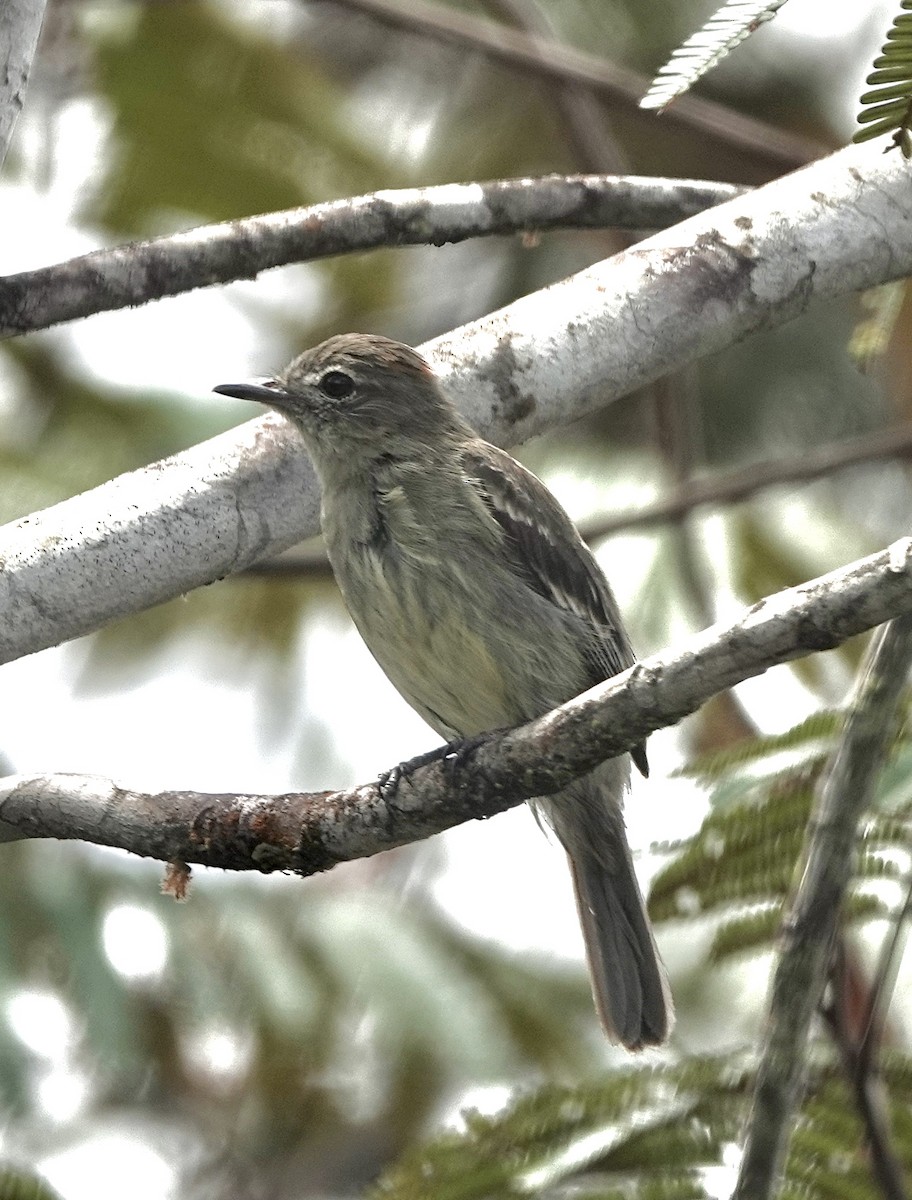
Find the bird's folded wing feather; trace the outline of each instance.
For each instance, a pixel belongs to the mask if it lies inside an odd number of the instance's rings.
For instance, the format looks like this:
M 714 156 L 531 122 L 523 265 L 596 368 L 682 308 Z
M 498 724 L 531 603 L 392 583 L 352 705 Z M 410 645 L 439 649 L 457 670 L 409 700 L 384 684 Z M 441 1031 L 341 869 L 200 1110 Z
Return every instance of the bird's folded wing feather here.
M 574 614 L 597 633 L 592 652 L 592 685 L 626 669 L 636 660 L 623 627 L 615 599 L 599 567 L 570 520 L 543 483 L 503 451 L 482 442 L 470 445 L 463 452 L 463 472 L 505 535 L 507 551 L 531 589 L 557 607 Z M 645 775 L 647 768 L 645 750 L 638 746 L 633 753 L 634 761 Z

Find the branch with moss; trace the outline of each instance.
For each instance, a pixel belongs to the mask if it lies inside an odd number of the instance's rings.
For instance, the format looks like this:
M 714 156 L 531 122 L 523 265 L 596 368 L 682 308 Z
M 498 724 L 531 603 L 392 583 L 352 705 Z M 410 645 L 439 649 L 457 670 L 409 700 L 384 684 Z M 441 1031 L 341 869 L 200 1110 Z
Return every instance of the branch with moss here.
M 803 313 L 814 302 L 912 273 L 912 209 L 906 163 L 873 147 L 855 147 L 675 226 L 612 258 L 420 347 L 453 400 L 476 429 L 500 445 L 514 445 L 552 426 L 576 419 L 692 360 Z M 0 661 L 6 661 L 79 635 L 252 565 L 317 533 L 319 503 L 314 475 L 299 441 L 283 420 L 270 416 L 0 529 Z
M 9 777 L 0 788 L 0 840 L 45 837 L 90 841 L 165 860 L 200 863 L 239 870 L 289 870 L 306 875 L 420 839 L 470 819 L 490 817 L 531 797 L 554 793 L 601 762 L 636 745 L 655 730 L 676 723 L 714 695 L 777 664 L 827 648 L 912 609 L 912 539 L 906 539 L 876 554 L 756 604 L 731 625 L 714 625 L 670 652 L 647 659 L 541 718 L 515 730 L 495 733 L 408 763 L 396 787 L 374 783 L 335 793 L 292 793 L 276 796 L 178 791 L 143 794 L 94 777 L 59 775 Z
M 770 1009 L 734 1200 L 766 1200 L 778 1185 L 806 1068 L 805 1049 L 813 1015 L 820 1005 L 831 962 L 840 911 L 851 876 L 860 820 L 873 799 L 875 784 L 893 737 L 899 699 L 912 663 L 912 616 L 907 614 L 889 624 L 872 645 L 844 732 L 821 780 L 808 830 L 801 880 L 783 923 L 784 944 L 774 976 Z
M 67 261 L 0 278 L 0 337 L 10 337 L 101 312 L 122 309 L 201 288 L 254 277 L 266 269 L 383 247 L 449 244 L 473 238 L 560 229 L 662 229 L 742 193 L 745 189 L 722 183 L 629 176 L 554 176 L 392 190 L 208 225 L 176 234 L 94 251 Z

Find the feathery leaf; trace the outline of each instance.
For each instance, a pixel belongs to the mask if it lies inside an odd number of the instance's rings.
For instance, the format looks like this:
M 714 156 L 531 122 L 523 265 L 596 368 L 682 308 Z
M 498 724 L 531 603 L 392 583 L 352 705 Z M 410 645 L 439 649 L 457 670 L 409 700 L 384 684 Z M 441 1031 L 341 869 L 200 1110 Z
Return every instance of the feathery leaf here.
M 861 95 L 859 102 L 862 107 L 856 120 L 863 126 L 853 136 L 853 142 L 862 142 L 886 133 L 892 133 L 893 143 L 900 148 L 906 158 L 912 157 L 912 0 L 901 0 L 901 12 L 895 17 L 879 56 L 874 61 L 874 70 L 865 80 L 874 89 Z
M 686 91 L 734 48 L 765 22 L 769 21 L 786 0 L 728 0 L 725 4 L 711 16 L 704 26 L 673 53 L 670 59 L 660 70 L 640 102 L 640 107 L 661 111 L 671 102 Z

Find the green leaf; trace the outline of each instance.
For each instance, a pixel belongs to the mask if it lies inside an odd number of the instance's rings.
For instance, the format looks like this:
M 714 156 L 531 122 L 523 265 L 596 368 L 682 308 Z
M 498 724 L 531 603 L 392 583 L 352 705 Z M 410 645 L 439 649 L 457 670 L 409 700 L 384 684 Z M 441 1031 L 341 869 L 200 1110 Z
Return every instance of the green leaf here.
M 910 156 L 910 131 L 912 127 L 912 11 L 912 0 L 902 0 L 900 13 L 896 15 L 881 54 L 874 61 L 875 71 L 869 75 L 866 82 L 877 87 L 860 96 L 861 109 L 856 119 L 863 127 L 854 134 L 853 142 L 862 142 L 892 131 L 894 142 L 906 157 Z

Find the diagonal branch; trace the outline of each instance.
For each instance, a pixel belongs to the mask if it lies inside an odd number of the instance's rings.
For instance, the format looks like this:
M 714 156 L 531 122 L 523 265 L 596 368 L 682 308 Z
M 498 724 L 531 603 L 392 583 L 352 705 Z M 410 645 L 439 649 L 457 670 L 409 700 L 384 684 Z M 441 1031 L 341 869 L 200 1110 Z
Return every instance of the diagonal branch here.
M 872 146 L 852 148 L 654 236 L 623 253 L 422 347 L 453 399 L 476 428 L 500 444 L 515 444 L 559 422 L 571 421 L 689 361 L 803 313 L 811 303 L 912 273 L 912 194 L 906 161 Z M 6 661 L 87 632 L 274 555 L 318 531 L 318 501 L 312 469 L 285 422 L 268 417 L 0 529 L 0 661 Z
M 494 815 L 530 797 L 553 793 L 606 759 L 642 741 L 651 731 L 678 722 L 715 694 L 780 663 L 823 649 L 912 609 L 912 539 L 906 539 L 876 554 L 754 605 L 731 625 L 717 625 L 687 640 L 680 649 L 644 661 L 541 718 L 515 730 L 489 735 L 407 771 L 395 792 L 370 783 L 344 792 L 269 796 L 187 792 L 139 793 L 95 777 L 58 775 L 9 777 L 0 789 L 0 841 L 39 837 L 74 838 L 121 847 L 146 856 L 245 870 L 293 870 L 305 875 L 425 837 L 470 819 Z
M 556 175 L 533 179 L 507 180 L 382 191 L 362 196 L 208 225 L 176 234 L 94 251 L 67 261 L 0 278 L 0 339 L 102 312 L 130 307 L 204 287 L 250 278 L 267 269 L 380 247 L 453 243 L 478 237 L 571 228 L 661 229 L 744 192 L 732 184 L 630 176 Z
M 774 1193 L 783 1168 L 795 1112 L 803 1089 L 807 1039 L 813 1015 L 820 1004 L 830 965 L 842 901 L 851 876 L 859 821 L 872 801 L 877 778 L 893 738 L 898 701 L 912 665 L 912 615 L 907 614 L 889 624 L 871 646 L 855 701 L 842 737 L 821 780 L 807 833 L 803 875 L 783 924 L 784 945 L 775 971 L 770 1009 L 745 1142 L 744 1155 L 733 1200 L 765 1200 Z
M 684 515 L 703 505 L 735 504 L 749 498 L 758 492 L 786 484 L 812 482 L 848 467 L 868 462 L 893 459 L 903 460 L 912 457 L 912 424 L 897 424 L 884 429 L 804 451 L 800 457 L 764 461 L 745 465 L 731 471 L 689 480 L 662 497 L 637 509 L 589 519 L 580 523 L 580 531 L 587 540 L 594 541 L 618 532 L 653 526 Z

